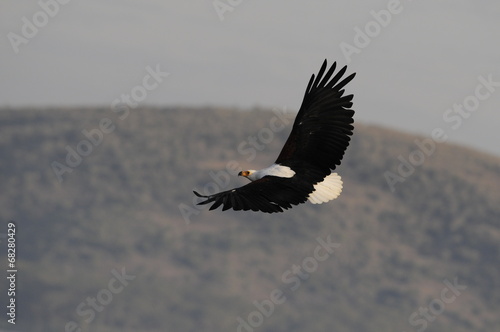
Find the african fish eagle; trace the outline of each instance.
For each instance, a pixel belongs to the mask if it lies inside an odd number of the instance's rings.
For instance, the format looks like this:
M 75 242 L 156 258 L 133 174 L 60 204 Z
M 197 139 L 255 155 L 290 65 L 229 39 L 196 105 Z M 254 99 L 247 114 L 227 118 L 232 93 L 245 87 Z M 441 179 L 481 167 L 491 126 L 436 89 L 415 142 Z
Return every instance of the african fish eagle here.
M 194 191 L 195 195 L 207 199 L 197 204 L 215 203 L 210 207 L 212 211 L 223 204 L 223 211 L 231 208 L 235 210 L 250 210 L 271 213 L 279 212 L 309 200 L 312 204 L 321 204 L 337 198 L 342 190 L 342 181 L 340 175 L 331 172 L 340 164 L 353 132 L 352 94 L 344 96 L 344 86 L 354 78 L 355 72 L 342 80 L 348 66 L 345 66 L 334 75 L 336 63 L 325 73 L 328 61 L 324 60 L 317 76 L 313 74 L 309 81 L 302 104 L 296 117 L 290 134 L 275 163 L 265 169 L 241 171 L 238 175 L 245 177 L 252 182 L 241 187 L 206 196 Z

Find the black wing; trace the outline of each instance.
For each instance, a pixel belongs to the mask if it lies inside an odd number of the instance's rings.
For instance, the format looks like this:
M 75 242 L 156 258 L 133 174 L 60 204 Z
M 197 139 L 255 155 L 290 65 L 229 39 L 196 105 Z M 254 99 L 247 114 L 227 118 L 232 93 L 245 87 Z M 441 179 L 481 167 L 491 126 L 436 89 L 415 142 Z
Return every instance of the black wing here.
M 242 210 L 247 210 L 260 211 L 270 213 L 279 212 L 283 212 L 283 209 L 287 209 L 306 201 L 308 196 L 313 190 L 313 186 L 309 183 L 296 178 L 282 178 L 274 176 L 266 176 L 244 186 L 212 195 L 208 196 L 202 195 L 194 191 L 195 195 L 199 197 L 208 198 L 204 201 L 197 204 L 200 205 L 215 202 L 210 208 L 210 210 L 216 209 L 223 204 L 223 211 L 227 210 L 231 208 L 237 211 Z
M 354 73 L 341 80 L 346 71 L 347 67 L 343 67 L 332 79 L 336 66 L 335 62 L 325 75 L 327 64 L 325 60 L 316 78 L 313 74 L 307 87 L 302 104 L 294 122 L 290 135 L 275 163 L 287 165 L 287 161 L 304 161 L 321 170 L 326 175 L 340 163 L 350 140 L 354 128 L 352 125 L 354 112 L 351 108 L 353 95 L 342 96 L 345 90 L 341 89 L 355 77 Z

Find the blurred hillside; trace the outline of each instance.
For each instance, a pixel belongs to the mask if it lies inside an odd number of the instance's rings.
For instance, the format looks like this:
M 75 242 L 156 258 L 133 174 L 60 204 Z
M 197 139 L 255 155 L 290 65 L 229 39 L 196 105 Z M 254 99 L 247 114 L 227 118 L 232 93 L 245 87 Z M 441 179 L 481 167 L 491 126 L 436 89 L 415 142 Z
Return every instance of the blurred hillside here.
M 235 169 L 257 169 L 273 162 L 288 135 L 294 116 L 263 110 L 245 111 L 177 108 L 132 110 L 129 114 L 102 109 L 0 110 L 0 180 L 1 186 L 0 233 L 6 233 L 5 221 L 14 220 L 17 227 L 17 331 L 272 331 L 500 331 L 500 186 L 500 158 L 446 143 L 432 143 L 426 138 L 356 123 L 353 140 L 338 171 L 344 179 L 344 193 L 335 201 L 321 205 L 304 204 L 280 214 L 211 210 L 198 207 L 192 189 L 203 192 L 239 186 L 247 182 L 229 174 Z M 3 316 L 0 329 L 13 329 Z M 391 187 L 386 176 L 398 179 Z M 6 292 L 2 291 L 2 303 L 6 304 Z M 402 162 L 413 160 L 412 168 Z

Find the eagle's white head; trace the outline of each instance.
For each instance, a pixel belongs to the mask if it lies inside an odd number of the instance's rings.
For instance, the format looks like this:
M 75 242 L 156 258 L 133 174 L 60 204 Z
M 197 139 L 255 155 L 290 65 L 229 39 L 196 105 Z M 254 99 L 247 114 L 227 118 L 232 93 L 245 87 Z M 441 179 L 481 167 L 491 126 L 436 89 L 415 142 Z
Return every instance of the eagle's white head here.
M 242 171 L 238 173 L 238 176 L 242 176 L 245 177 L 251 181 L 254 181 L 258 179 L 255 174 L 256 170 L 245 170 L 247 171 Z
M 294 176 L 295 172 L 290 167 L 277 164 L 274 164 L 266 168 L 259 170 L 248 170 L 239 172 L 239 176 L 245 177 L 251 181 L 255 181 L 260 179 L 266 176 L 273 176 L 285 178 L 290 178 Z

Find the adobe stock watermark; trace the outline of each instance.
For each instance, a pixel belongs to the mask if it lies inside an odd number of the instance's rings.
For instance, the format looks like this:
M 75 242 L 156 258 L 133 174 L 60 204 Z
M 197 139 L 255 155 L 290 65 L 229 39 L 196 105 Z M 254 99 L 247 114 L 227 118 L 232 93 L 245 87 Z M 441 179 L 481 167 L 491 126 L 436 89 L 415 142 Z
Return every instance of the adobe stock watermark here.
M 111 119 L 107 117 L 99 119 L 98 126 L 89 130 L 82 128 L 81 133 L 84 138 L 77 143 L 75 147 L 68 145 L 65 148 L 67 152 L 65 157 L 64 162 L 54 161 L 51 162 L 51 167 L 59 182 L 63 182 L 63 174 L 70 173 L 84 161 L 84 158 L 88 157 L 104 140 L 105 136 L 112 133 L 117 128 Z M 139 103 L 145 100 L 150 92 L 156 89 L 170 74 L 161 70 L 158 63 L 154 69 L 147 65 L 145 69 L 147 73 L 142 80 L 142 84 L 134 86 L 129 93 L 124 93 L 113 101 L 111 105 L 111 111 L 117 114 L 119 119 L 124 120 L 129 116 L 130 110 L 139 106 Z
M 225 15 L 234 11 L 236 7 L 238 7 L 244 1 L 242 0 L 213 0 L 212 4 L 221 22 L 225 20 Z
M 446 279 L 442 283 L 446 286 L 441 289 L 439 296 L 430 301 L 427 306 L 421 307 L 410 315 L 408 321 L 411 326 L 415 328 L 417 332 L 422 332 L 427 328 L 429 324 L 435 321 L 437 317 L 443 313 L 448 305 L 456 301 L 459 296 L 461 295 L 463 290 L 467 289 L 467 286 L 458 282 L 458 277 L 454 277 L 453 283 Z
M 392 21 L 394 16 L 400 14 L 404 8 L 400 0 L 389 0 L 386 6 L 387 9 L 382 9 L 378 11 L 372 10 L 371 9 L 370 14 L 373 19 L 366 23 L 363 28 L 356 26 L 353 28 L 355 33 L 353 38 L 352 43 L 342 42 L 339 46 L 341 51 L 345 58 L 347 63 L 351 63 L 353 54 L 360 54 L 362 50 L 369 46 L 373 39 L 379 36 L 383 29 L 389 26 Z
M 275 114 L 269 121 L 266 127 L 261 128 L 255 135 L 248 136 L 246 139 L 238 144 L 237 149 L 240 156 L 245 157 L 247 162 L 252 162 L 256 158 L 258 151 L 262 151 L 269 144 L 275 139 L 275 134 L 284 130 L 293 120 L 287 117 L 286 107 L 281 110 L 276 108 L 271 111 Z M 231 160 L 226 163 L 225 169 L 221 170 L 217 172 L 209 171 L 208 175 L 213 181 L 206 183 L 202 190 L 195 188 L 192 189 L 203 194 L 201 195 L 212 195 L 225 189 L 229 186 L 231 177 L 235 177 L 242 170 L 241 165 L 237 160 Z M 186 224 L 190 224 L 192 216 L 198 215 L 204 209 L 208 207 L 205 205 L 201 206 L 196 204 L 201 200 L 197 197 L 193 197 L 192 205 L 188 205 L 184 203 L 178 204 L 179 211 Z
M 283 284 L 283 288 L 276 288 L 271 291 L 268 298 L 260 301 L 256 300 L 252 302 L 256 309 L 250 312 L 245 319 L 240 316 L 236 318 L 238 325 L 236 329 L 237 332 L 252 332 L 263 324 L 265 319 L 270 317 L 274 312 L 276 307 L 286 302 L 286 298 L 284 289 L 294 292 L 299 289 L 303 281 L 309 279 L 310 275 L 317 271 L 320 262 L 325 261 L 342 245 L 331 241 L 330 235 L 328 235 L 325 240 L 319 237 L 316 238 L 317 245 L 314 250 L 312 255 L 304 258 L 300 265 L 294 265 L 283 273 L 281 277 Z
M 129 284 L 132 281 L 137 277 L 135 275 L 129 274 L 125 271 L 125 267 L 122 267 L 121 271 L 114 269 L 111 271 L 112 277 L 108 282 L 105 288 L 98 291 L 94 297 L 87 297 L 85 300 L 78 304 L 75 310 L 76 313 L 87 325 L 93 322 L 97 314 L 103 312 L 106 307 L 113 301 L 115 295 L 120 294 Z M 68 321 L 65 325 L 65 332 L 82 332 L 82 330 L 76 321 Z
M 441 127 L 436 127 L 431 132 L 430 137 L 422 139 L 415 139 L 414 142 L 416 146 L 406 157 L 400 154 L 397 158 L 399 161 L 396 172 L 390 171 L 385 171 L 383 175 L 392 193 L 396 192 L 396 185 L 403 182 L 413 174 L 415 173 L 417 167 L 421 166 L 429 157 L 435 153 L 438 143 L 442 143 L 448 140 L 447 130 Z M 476 86 L 473 93 L 465 97 L 461 103 L 456 103 L 451 107 L 444 111 L 442 117 L 443 121 L 451 126 L 451 130 L 458 130 L 462 125 L 465 119 L 468 119 L 474 112 L 478 110 L 482 102 L 487 101 L 500 85 L 500 81 L 493 81 L 493 75 L 490 74 L 485 76 L 481 75 L 477 79 L 479 83 Z
M 40 29 L 44 28 L 49 23 L 50 19 L 54 18 L 60 11 L 61 6 L 68 4 L 71 0 L 39 0 L 37 3 L 40 9 L 34 13 L 30 19 L 24 15 L 21 19 L 22 25 L 20 29 L 20 34 L 11 31 L 7 35 L 7 37 L 15 54 L 20 53 L 20 46 L 28 44 L 30 40 L 37 36 Z

